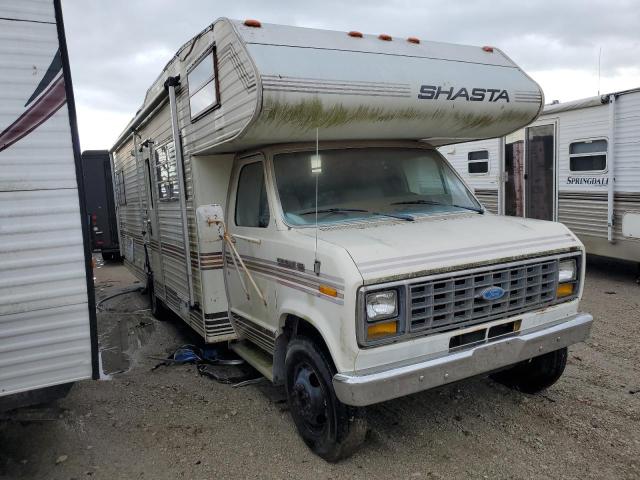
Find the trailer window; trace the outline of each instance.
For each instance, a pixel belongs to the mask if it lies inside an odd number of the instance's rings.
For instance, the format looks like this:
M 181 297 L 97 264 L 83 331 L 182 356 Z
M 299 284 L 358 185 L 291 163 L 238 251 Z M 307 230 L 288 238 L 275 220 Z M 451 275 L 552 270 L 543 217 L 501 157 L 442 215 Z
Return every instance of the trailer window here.
M 245 165 L 242 169 L 240 173 L 236 195 L 235 222 L 237 226 L 266 228 L 269 224 L 270 216 L 264 177 L 264 171 L 262 162 L 256 162 Z
M 126 205 L 125 185 L 124 178 L 124 174 L 123 170 L 116 171 L 115 179 L 116 195 L 117 201 L 119 206 Z
M 187 76 L 190 111 L 192 121 L 218 104 L 218 97 L 216 73 L 215 62 L 215 50 L 208 54 L 194 67 L 190 71 Z
M 158 195 L 158 199 L 167 201 L 179 199 L 180 189 L 177 173 L 177 169 L 174 142 L 168 143 L 155 149 L 155 179 Z
M 606 169 L 607 159 L 607 140 L 603 139 L 591 140 L 571 143 L 569 149 L 569 155 L 570 171 L 574 172 L 597 171 L 602 171 Z
M 488 173 L 489 167 L 489 154 L 487 150 L 482 150 L 478 151 L 472 151 L 468 153 L 468 174 L 484 174 Z

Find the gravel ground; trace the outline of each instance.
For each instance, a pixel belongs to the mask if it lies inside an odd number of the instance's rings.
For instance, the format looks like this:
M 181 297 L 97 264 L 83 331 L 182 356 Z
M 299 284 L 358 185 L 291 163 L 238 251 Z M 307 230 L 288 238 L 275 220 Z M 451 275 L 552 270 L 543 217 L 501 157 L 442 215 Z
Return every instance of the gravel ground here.
M 0 420 L 0 478 L 52 479 L 119 478 L 175 479 L 248 478 L 608 478 L 625 479 L 640 478 L 640 323 L 638 319 L 640 288 L 635 282 L 635 271 L 632 265 L 590 259 L 583 305 L 597 320 L 590 341 L 571 348 L 568 367 L 562 379 L 542 395 L 531 396 L 511 391 L 485 378 L 478 378 L 371 407 L 368 412 L 371 430 L 366 446 L 351 458 L 333 466 L 312 455 L 297 436 L 281 390 L 264 383 L 235 388 L 198 375 L 194 366 L 153 367 L 175 347 L 195 340 L 180 322 L 158 322 L 149 315 L 146 298 L 134 292 L 106 302 L 106 310 L 98 314 L 104 370 L 112 373 L 109 380 L 77 383 L 65 399 L 43 408 L 13 411 Z M 101 298 L 132 285 L 134 280 L 121 265 L 102 265 L 96 270 L 98 294 Z

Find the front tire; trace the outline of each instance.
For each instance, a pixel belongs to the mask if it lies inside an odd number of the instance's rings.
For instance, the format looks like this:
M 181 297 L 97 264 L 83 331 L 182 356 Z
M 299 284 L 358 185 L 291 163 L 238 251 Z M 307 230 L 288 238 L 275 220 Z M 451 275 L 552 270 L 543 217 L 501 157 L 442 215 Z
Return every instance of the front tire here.
M 334 370 L 325 353 L 311 339 L 300 337 L 291 341 L 288 347 L 285 360 L 287 399 L 293 420 L 301 437 L 309 448 L 317 455 L 330 462 L 336 462 L 353 454 L 364 441 L 367 427 L 363 409 L 345 405 L 336 397 L 332 382 Z
M 510 368 L 491 375 L 492 379 L 508 387 L 525 393 L 534 394 L 539 392 L 549 387 L 558 381 L 565 369 L 567 361 L 568 350 L 565 346 L 565 348 L 545 354 L 517 364 Z

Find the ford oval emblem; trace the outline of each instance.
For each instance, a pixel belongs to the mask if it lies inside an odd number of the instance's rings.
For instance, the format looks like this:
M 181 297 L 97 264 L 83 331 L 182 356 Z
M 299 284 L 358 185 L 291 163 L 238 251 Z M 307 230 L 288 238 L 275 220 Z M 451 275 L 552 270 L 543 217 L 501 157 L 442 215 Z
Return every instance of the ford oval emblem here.
M 492 301 L 497 300 L 503 297 L 506 293 L 504 289 L 498 286 L 491 286 L 482 290 L 480 294 L 481 298 L 487 301 Z

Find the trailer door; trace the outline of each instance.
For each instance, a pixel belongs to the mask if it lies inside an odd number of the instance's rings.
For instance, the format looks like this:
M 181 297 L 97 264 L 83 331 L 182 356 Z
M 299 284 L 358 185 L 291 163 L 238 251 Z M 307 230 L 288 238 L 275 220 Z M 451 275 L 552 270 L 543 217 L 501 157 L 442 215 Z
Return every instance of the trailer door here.
M 526 144 L 525 179 L 526 189 L 525 193 L 526 217 L 544 220 L 553 220 L 555 199 L 554 191 L 555 165 L 555 139 L 555 124 L 550 124 L 527 127 Z
M 525 129 L 521 129 L 505 137 L 504 165 L 505 171 L 504 196 L 504 214 L 511 216 L 524 216 L 524 190 L 523 186 L 524 176 L 524 143 Z

